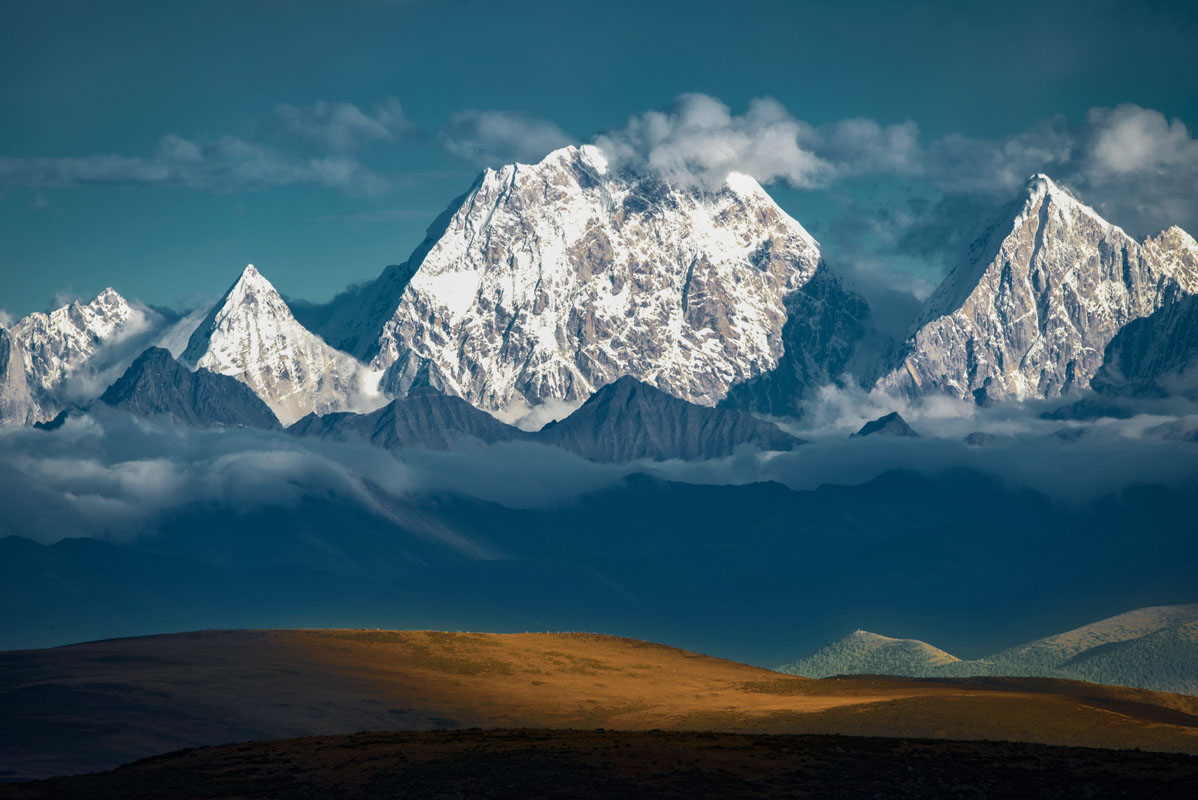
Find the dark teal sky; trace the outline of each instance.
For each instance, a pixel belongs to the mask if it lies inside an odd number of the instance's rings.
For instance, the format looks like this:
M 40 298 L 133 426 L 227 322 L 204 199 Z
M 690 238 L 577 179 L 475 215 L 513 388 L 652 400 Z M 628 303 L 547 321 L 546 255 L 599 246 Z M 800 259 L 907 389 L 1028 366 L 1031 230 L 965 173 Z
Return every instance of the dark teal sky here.
M 293 2 L 43 2 L 0 5 L 0 308 L 17 315 L 44 308 L 60 291 L 90 296 L 106 285 L 151 303 L 180 304 L 217 294 L 251 261 L 288 295 L 320 300 L 407 257 L 434 216 L 470 184 L 479 167 L 512 147 L 450 123 L 466 111 L 501 110 L 532 128 L 583 140 L 689 92 L 710 95 L 742 115 L 753 98 L 772 97 L 797 119 L 818 128 L 849 118 L 918 126 L 919 167 L 894 168 L 857 154 L 813 186 L 771 186 L 780 203 L 822 238 L 833 261 L 935 281 L 962 232 L 1011 191 L 1010 179 L 967 180 L 1004 162 L 1019 174 L 1046 167 L 1137 235 L 1176 222 L 1196 233 L 1194 128 L 1198 121 L 1198 13 L 1193 2 L 812 3 L 750 2 Z M 284 103 L 302 114 L 320 101 L 352 104 L 370 118 L 391 97 L 402 107 L 403 123 L 355 143 L 297 134 L 277 108 Z M 326 158 L 360 170 L 348 179 L 315 176 L 310 164 Z M 163 139 L 171 134 L 195 145 L 203 154 L 165 157 Z M 1136 155 L 1130 168 L 1111 157 L 1110 141 Z M 827 128 L 821 148 L 836 150 L 838 133 Z M 1128 103 L 1122 116 L 1102 115 Z M 1038 144 L 1055 136 L 1056 150 Z

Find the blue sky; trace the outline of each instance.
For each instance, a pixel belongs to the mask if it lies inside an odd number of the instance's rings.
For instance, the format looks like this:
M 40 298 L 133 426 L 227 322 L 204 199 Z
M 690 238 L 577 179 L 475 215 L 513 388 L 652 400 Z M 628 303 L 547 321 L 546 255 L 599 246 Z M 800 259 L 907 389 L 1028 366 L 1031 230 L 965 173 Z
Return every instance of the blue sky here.
M 824 242 L 830 260 L 857 279 L 919 294 L 937 280 L 981 220 L 1013 195 L 1025 175 L 1043 168 L 1137 236 L 1177 223 L 1198 233 L 1198 77 L 1198 6 L 1191 2 L 812 3 L 604 2 L 296 2 L 288 0 L 188 3 L 45 2 L 0 4 L 0 310 L 21 316 L 67 294 L 90 296 L 107 285 L 147 302 L 180 306 L 216 296 L 252 261 L 286 294 L 318 301 L 407 257 L 433 218 L 485 165 L 533 158 L 550 147 L 603 134 L 637 152 L 691 152 L 684 166 L 699 173 L 735 166 L 769 182 L 770 193 Z M 795 146 L 774 159 L 761 156 L 766 133 L 794 137 Z M 636 134 L 654 108 L 661 111 L 665 138 L 648 142 Z M 732 141 L 730 159 L 709 156 Z

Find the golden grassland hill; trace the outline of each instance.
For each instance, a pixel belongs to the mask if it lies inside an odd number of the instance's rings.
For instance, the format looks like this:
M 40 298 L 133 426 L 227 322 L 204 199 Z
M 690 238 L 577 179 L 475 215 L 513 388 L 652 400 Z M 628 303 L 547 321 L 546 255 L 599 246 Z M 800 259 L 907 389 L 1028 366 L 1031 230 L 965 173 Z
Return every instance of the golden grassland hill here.
M 1198 698 L 1066 681 L 1037 679 L 800 678 L 647 642 L 593 634 L 477 634 L 418 631 L 318 630 L 205 631 L 104 641 L 44 650 L 0 652 L 0 771 L 10 780 L 106 769 L 134 759 L 191 746 L 364 731 L 479 727 L 800 733 L 1027 741 L 1061 745 L 1198 753 Z

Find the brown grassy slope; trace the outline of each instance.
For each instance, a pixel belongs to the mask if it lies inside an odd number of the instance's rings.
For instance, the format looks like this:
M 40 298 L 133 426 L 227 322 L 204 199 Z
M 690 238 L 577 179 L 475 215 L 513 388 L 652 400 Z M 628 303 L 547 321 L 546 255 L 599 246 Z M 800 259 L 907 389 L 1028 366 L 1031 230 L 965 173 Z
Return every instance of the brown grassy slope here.
M 141 761 L 111 772 L 0 787 L 3 800 L 181 800 L 311 798 L 350 800 L 391 800 L 577 798 L 698 798 L 716 800 L 763 797 L 907 800 L 938 798 L 1044 798 L 1151 797 L 1155 800 L 1191 800 L 1198 780 L 1198 756 L 1058 747 L 1022 743 L 945 741 L 855 737 L 728 734 L 724 733 L 475 729 L 416 733 L 373 732 L 344 736 L 270 741 L 181 751 Z
M 537 727 L 797 732 L 1000 739 L 1089 746 L 1198 753 L 1198 698 L 1070 682 L 1030 679 L 964 679 L 933 681 L 895 678 L 803 679 L 646 642 L 589 634 L 455 634 L 428 632 L 324 631 L 238 631 L 197 633 L 105 641 L 48 650 L 0 653 L 0 768 L 11 780 L 107 768 L 143 756 L 194 745 L 369 730 L 468 727 Z

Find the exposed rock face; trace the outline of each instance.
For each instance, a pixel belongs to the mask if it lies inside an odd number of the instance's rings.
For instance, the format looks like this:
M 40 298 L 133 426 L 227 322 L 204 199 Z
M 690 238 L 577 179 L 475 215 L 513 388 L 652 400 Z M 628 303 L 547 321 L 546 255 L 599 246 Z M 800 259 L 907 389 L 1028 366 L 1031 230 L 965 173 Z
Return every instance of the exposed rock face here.
M 107 389 L 100 399 L 104 404 L 148 416 L 166 416 L 180 422 L 201 427 L 218 426 L 242 426 L 269 429 L 280 427 L 278 421 L 267 405 L 248 387 L 236 379 L 201 368 L 193 373 L 173 358 L 167 350 L 157 347 L 148 349 L 137 358 L 120 379 Z
M 870 383 L 877 377 L 878 365 L 890 355 L 894 343 L 873 328 L 869 308 L 864 298 L 845 289 L 825 264 L 821 263 L 812 277 L 803 287 L 785 299 L 786 321 L 782 331 L 784 351 L 774 369 L 732 386 L 722 405 L 780 416 L 795 415 L 811 389 L 839 382 L 847 376 L 855 382 Z
M 1101 394 L 1127 397 L 1144 396 L 1156 397 L 1181 393 L 1198 399 L 1198 295 L 1192 295 L 1167 304 L 1150 316 L 1130 323 L 1119 332 L 1106 348 L 1103 364 L 1092 380 L 1092 387 Z
M 898 412 L 893 412 L 867 423 L 857 432 L 849 437 L 856 438 L 874 435 L 905 437 L 915 437 L 919 436 L 901 416 Z
M 373 367 L 387 370 L 383 387 L 401 396 L 424 382 L 488 410 L 537 405 L 547 400 L 578 401 L 626 373 L 688 401 L 714 406 L 732 386 L 774 369 L 783 354 L 784 298 L 808 283 L 819 264 L 818 244 L 750 178 L 733 174 L 717 192 L 669 186 L 653 176 L 610 173 L 601 150 L 589 146 L 557 150 L 535 166 L 515 165 L 484 172 L 466 198 L 454 207 L 441 236 L 431 245 L 382 331 Z
M 285 425 L 307 414 L 349 410 L 369 411 L 386 401 L 377 393 L 377 376 L 348 354 L 338 351 L 300 325 L 274 287 L 251 264 L 194 331 L 181 358 L 185 363 L 239 379 L 253 390 Z
M 9 425 L 25 425 L 35 421 L 34 404 L 26 381 L 24 360 L 18 343 L 8 329 L 0 327 L 0 424 Z
M 160 321 L 152 312 L 132 305 L 113 289 L 107 288 L 89 303 L 74 301 L 49 313 L 34 313 L 18 321 L 10 331 L 18 343 L 25 367 L 25 378 L 33 404 L 33 412 L 28 422 L 51 420 L 69 401 L 94 398 L 108 381 L 101 382 L 92 394 L 87 387 L 73 387 L 71 382 L 85 379 L 96 367 L 92 362 L 103 347 L 153 329 Z
M 432 248 L 436 245 L 468 195 L 462 195 L 454 200 L 442 214 L 437 217 L 427 230 L 425 239 L 405 263 L 388 266 L 376 281 L 348 289 L 326 304 L 318 306 L 298 306 L 292 308 L 300 322 L 323 338 L 333 347 L 351 354 L 363 362 L 370 362 L 378 353 L 380 345 L 380 333 L 393 315 L 410 280 Z
M 882 388 L 911 395 L 936 391 L 984 402 L 996 400 L 1052 397 L 1087 386 L 1100 365 L 1104 348 L 1124 324 L 1152 313 L 1169 297 L 1198 291 L 1198 249 L 1189 236 L 1176 227 L 1141 245 L 1044 176 L 1039 174 L 1029 181 L 1025 196 L 971 246 L 970 255 L 951 272 L 929 300 L 914 333 L 904 346 L 901 364 L 878 382 Z
M 363 441 L 389 449 L 405 449 L 446 450 L 468 438 L 487 444 L 528 438 L 529 434 L 499 421 L 485 412 L 475 408 L 460 398 L 426 391 L 397 399 L 370 414 L 336 413 L 320 416 L 311 413 L 288 428 L 289 433 L 302 436 L 316 436 L 337 441 Z
M 734 409 L 714 409 L 686 402 L 630 377 L 624 377 L 602 388 L 565 420 L 547 425 L 536 436 L 537 441 L 559 447 L 595 461 L 622 462 L 639 459 L 664 460 L 668 459 L 701 460 L 726 456 L 743 447 L 771 450 L 790 450 L 803 441 L 784 432 L 775 425 Z

